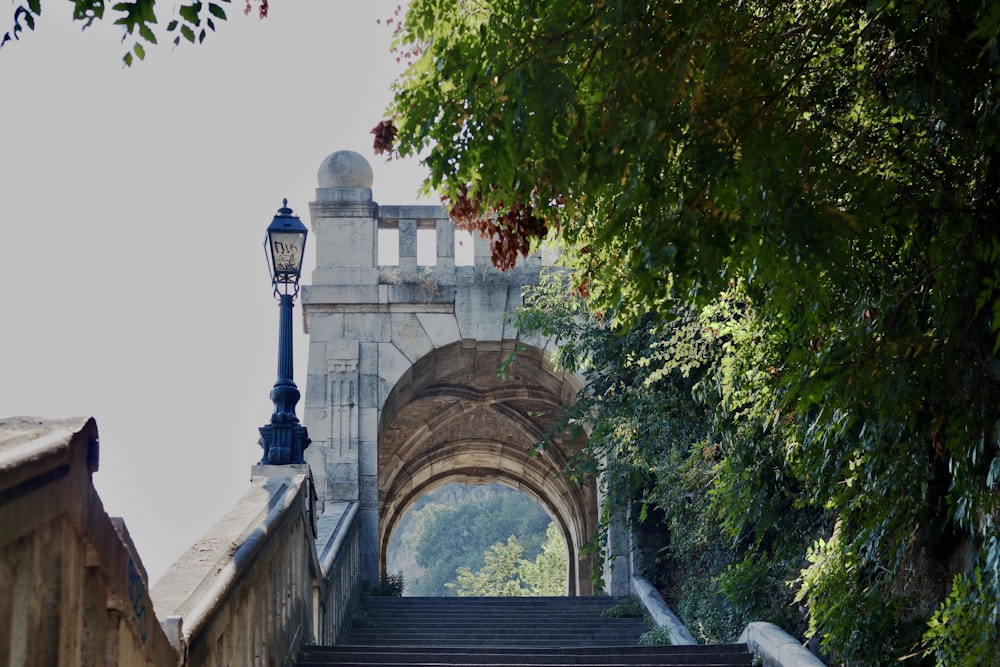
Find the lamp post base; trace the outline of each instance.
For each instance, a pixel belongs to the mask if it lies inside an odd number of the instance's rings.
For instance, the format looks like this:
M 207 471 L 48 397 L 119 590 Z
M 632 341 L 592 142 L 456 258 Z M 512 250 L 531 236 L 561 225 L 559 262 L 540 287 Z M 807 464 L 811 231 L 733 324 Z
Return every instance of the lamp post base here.
M 306 427 L 302 426 L 292 413 L 291 419 L 286 418 L 280 421 L 285 416 L 276 414 L 272 418 L 272 422 L 259 428 L 260 437 L 259 444 L 265 450 L 259 465 L 273 465 L 306 464 L 302 454 L 311 442 Z

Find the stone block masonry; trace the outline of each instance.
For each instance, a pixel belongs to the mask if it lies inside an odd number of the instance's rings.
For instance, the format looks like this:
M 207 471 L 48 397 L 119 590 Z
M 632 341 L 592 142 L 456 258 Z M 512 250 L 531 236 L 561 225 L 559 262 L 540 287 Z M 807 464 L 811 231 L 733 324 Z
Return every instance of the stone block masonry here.
M 316 482 L 320 512 L 333 503 L 358 502 L 362 575 L 372 585 L 385 568 L 385 548 L 396 521 L 421 494 L 448 481 L 498 482 L 519 489 L 536 499 L 555 518 L 571 551 L 568 594 L 590 592 L 590 561 L 578 554 L 597 527 L 596 492 L 592 484 L 570 484 L 558 474 L 576 443 L 565 443 L 543 457 L 532 457 L 533 448 L 583 384 L 580 379 L 557 372 L 547 360 L 546 341 L 521 335 L 510 316 L 522 302 L 524 287 L 537 284 L 542 267 L 552 263 L 535 254 L 504 274 L 491 267 L 489 241 L 457 230 L 442 207 L 380 205 L 372 199 L 372 170 L 362 155 L 340 150 L 324 160 L 319 169 L 315 201 L 310 203 L 310 223 L 316 239 L 316 267 L 302 293 L 303 317 L 310 340 L 304 419 L 313 442 L 306 454 Z M 497 376 L 502 361 L 517 349 L 519 356 L 507 378 Z

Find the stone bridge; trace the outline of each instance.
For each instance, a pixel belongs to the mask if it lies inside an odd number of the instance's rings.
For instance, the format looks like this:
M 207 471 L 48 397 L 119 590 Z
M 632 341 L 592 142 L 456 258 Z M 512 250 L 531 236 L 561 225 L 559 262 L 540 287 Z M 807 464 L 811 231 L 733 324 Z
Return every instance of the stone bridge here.
M 336 644 L 346 637 L 365 582 L 374 582 L 385 566 L 385 547 L 402 514 L 422 493 L 448 482 L 497 482 L 519 489 L 538 501 L 558 524 L 568 548 L 567 595 L 593 593 L 591 574 L 599 574 L 608 593 L 637 595 L 656 624 L 666 628 L 673 644 L 695 643 L 649 583 L 632 571 L 628 533 L 615 524 L 602 536 L 615 567 L 597 573 L 579 550 L 598 530 L 596 486 L 569 483 L 560 473 L 577 443 L 557 442 L 540 456 L 531 456 L 533 447 L 581 387 L 581 379 L 560 373 L 550 364 L 547 342 L 522 335 L 506 316 L 521 303 L 523 287 L 537 282 L 544 258 L 532 256 L 518 269 L 502 275 L 491 268 L 486 241 L 457 233 L 439 207 L 378 206 L 372 199 L 372 171 L 361 155 L 339 151 L 321 165 L 316 200 L 310 206 L 318 262 L 301 301 L 310 342 L 304 414 L 313 444 L 306 450 L 307 465 L 253 466 L 251 485 L 235 506 L 169 568 L 152 589 L 124 523 L 107 515 L 90 479 L 99 465 L 99 436 L 94 419 L 0 418 L 0 592 L 0 651 L 10 665 L 207 666 L 292 664 L 306 644 Z M 741 639 L 769 666 L 815 667 L 821 664 L 793 638 L 769 623 L 751 623 Z M 501 364 L 515 349 L 519 353 L 503 378 L 497 374 Z
M 407 508 L 427 491 L 449 482 L 498 482 L 522 491 L 538 502 L 558 524 L 569 550 L 568 594 L 591 594 L 591 563 L 578 555 L 597 528 L 597 498 L 594 484 L 572 484 L 561 474 L 574 443 L 560 443 L 533 457 L 534 446 L 582 386 L 580 379 L 553 368 L 544 340 L 522 335 L 508 316 L 521 304 L 523 287 L 537 283 L 545 259 L 536 254 L 504 274 L 491 267 L 488 240 L 456 230 L 441 206 L 381 206 L 372 199 L 372 169 L 358 153 L 344 151 L 331 154 L 320 166 L 315 201 L 310 204 L 311 226 L 315 237 L 316 267 L 302 294 L 304 321 L 310 339 L 304 418 L 313 442 L 306 453 L 315 481 L 321 511 L 330 501 L 359 501 L 362 574 L 369 581 L 385 570 L 386 549 L 393 529 Z M 502 362 L 517 349 L 517 358 L 503 378 L 497 374 Z

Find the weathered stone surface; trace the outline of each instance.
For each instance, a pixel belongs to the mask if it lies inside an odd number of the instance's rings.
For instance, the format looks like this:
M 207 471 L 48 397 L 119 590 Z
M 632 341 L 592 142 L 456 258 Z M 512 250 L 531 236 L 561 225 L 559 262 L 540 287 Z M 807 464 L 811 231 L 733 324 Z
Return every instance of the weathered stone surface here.
M 390 315 L 385 312 L 374 312 L 370 313 L 353 313 L 346 315 L 344 337 L 355 340 L 369 342 L 391 342 L 391 322 Z
M 106 664 L 106 658 L 121 666 L 177 665 L 179 656 L 154 617 L 146 573 L 122 520 L 108 517 L 90 477 L 98 466 L 98 431 L 93 418 L 49 419 L 33 417 L 0 418 L 0 582 L 0 645 L 4 650 L 5 664 L 43 667 L 49 665 Z
M 391 387 L 406 371 L 410 367 L 411 363 L 399 348 L 393 343 L 385 343 L 379 345 L 378 372 L 379 376 L 386 386 Z
M 359 446 L 359 473 L 363 476 L 368 476 L 374 479 L 377 474 L 377 443 L 374 441 L 362 441 Z
M 371 166 L 363 156 L 353 151 L 341 150 L 331 154 L 321 163 L 317 173 L 317 186 L 321 189 L 352 188 L 371 190 L 374 178 Z
M 457 321 L 453 314 L 418 313 L 416 315 L 433 347 L 438 348 L 444 347 L 460 340 L 460 335 Z
M 327 369 L 323 362 L 326 357 L 326 349 L 327 342 L 343 338 L 344 326 L 344 315 L 340 313 L 313 311 L 304 316 L 305 329 L 310 334 L 308 373 L 325 373 Z
M 318 218 L 313 221 L 316 239 L 316 267 L 321 269 L 372 268 L 376 266 L 375 251 L 375 231 L 370 220 L 363 218 L 346 218 L 334 219 Z
M 752 622 L 746 627 L 738 641 L 747 644 L 752 652 L 757 656 L 764 667 L 821 667 L 826 664 L 793 637 L 776 625 L 764 622 Z
M 391 322 L 392 340 L 395 345 L 407 359 L 412 364 L 432 351 L 434 347 L 416 314 L 408 313 L 391 315 Z
M 332 455 L 328 457 L 328 480 L 332 483 L 342 483 L 357 484 L 359 477 L 359 464 L 356 458 L 356 452 L 342 452 L 340 457 L 336 451 Z M 348 454 L 352 456 L 344 456 Z
M 457 288 L 455 310 L 461 338 L 480 341 L 499 341 L 503 339 L 504 320 L 506 315 L 507 295 L 508 285 L 491 283 L 480 285 L 462 285 Z

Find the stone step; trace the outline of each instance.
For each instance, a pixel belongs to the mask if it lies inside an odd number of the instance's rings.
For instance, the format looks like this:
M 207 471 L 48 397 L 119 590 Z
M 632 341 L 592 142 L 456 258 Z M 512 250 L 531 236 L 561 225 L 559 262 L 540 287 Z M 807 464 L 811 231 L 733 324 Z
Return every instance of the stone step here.
M 369 617 L 370 626 L 357 628 L 357 630 L 396 630 L 404 632 L 424 632 L 430 629 L 456 629 L 471 628 L 494 629 L 507 631 L 530 630 L 552 632 L 583 630 L 596 630 L 602 632 L 626 632 L 632 630 L 644 631 L 648 627 L 646 621 L 638 618 L 624 619 L 587 619 L 576 622 L 564 619 L 546 619 L 535 621 L 526 621 L 520 618 L 487 617 L 471 619 L 458 617 L 444 618 L 436 617 L 423 619 L 408 618 L 404 619 L 376 618 Z
M 645 628 L 630 629 L 626 632 L 609 633 L 606 629 L 590 628 L 582 628 L 575 632 L 564 629 L 557 632 L 546 632 L 544 628 L 535 630 L 530 628 L 514 629 L 494 628 L 486 630 L 479 628 L 428 628 L 424 630 L 400 630 L 392 628 L 367 628 L 363 630 L 353 629 L 349 635 L 352 643 L 361 644 L 368 643 L 368 639 L 383 642 L 390 641 L 395 644 L 408 639 L 430 639 L 452 637 L 486 640 L 494 637 L 501 640 L 500 644 L 513 642 L 514 638 L 529 639 L 536 638 L 547 639 L 571 640 L 575 638 L 592 640 L 606 638 L 614 644 L 639 643 L 639 639 L 645 631 Z
M 336 647 L 303 647 L 296 664 L 347 667 L 566 667 L 715 667 L 749 666 L 753 662 L 746 645 L 694 646 L 638 646 L 639 637 L 648 628 L 642 618 L 601 618 L 601 612 L 621 602 L 618 598 L 592 597 L 588 598 L 369 598 L 362 604 L 367 617 L 366 627 L 353 626 L 344 644 Z
M 375 641 L 390 640 L 397 644 L 400 639 L 410 638 L 435 637 L 475 637 L 479 638 L 500 637 L 509 639 L 513 637 L 586 638 L 596 639 L 607 638 L 615 644 L 638 643 L 641 636 L 646 630 L 645 626 L 622 627 L 612 634 L 605 628 L 572 628 L 562 627 L 554 629 L 524 627 L 520 628 L 498 627 L 486 629 L 480 626 L 440 627 L 428 626 L 424 628 L 407 628 L 377 627 L 362 629 L 353 628 L 350 634 L 353 643 L 368 643 L 369 638 Z
M 494 636 L 485 637 L 481 636 L 471 637 L 449 636 L 430 636 L 432 637 L 406 638 L 395 640 L 389 640 L 379 643 L 385 646 L 431 646 L 464 647 L 516 646 L 521 647 L 554 647 L 577 646 L 586 647 L 617 646 L 622 642 L 602 637 L 596 638 L 575 638 L 569 637 L 547 638 L 532 636 L 513 636 L 500 639 Z M 350 641 L 354 643 L 364 643 L 352 637 Z
M 393 608 L 424 608 L 465 609 L 478 607 L 493 608 L 509 608 L 542 609 L 561 608 L 577 610 L 591 608 L 603 608 L 612 607 L 620 602 L 621 598 L 608 596 L 570 597 L 506 597 L 408 597 L 374 596 L 366 599 L 365 606 Z
M 491 647 L 476 651 L 431 649 L 416 646 L 400 647 L 395 651 L 384 650 L 379 647 L 305 647 L 300 655 L 297 665 L 350 665 L 358 667 L 391 666 L 452 667 L 460 666 L 481 667 L 559 667 L 563 665 L 587 667 L 672 667 L 747 666 L 751 664 L 751 658 L 745 645 L 701 646 L 620 647 L 597 650 L 573 648 L 529 649 Z M 633 651 L 628 648 L 640 648 L 644 650 Z
M 672 646 L 618 646 L 590 647 L 582 651 L 577 647 L 552 647 L 541 650 L 499 646 L 483 647 L 476 651 L 455 647 L 397 646 L 345 645 L 333 647 L 312 646 L 304 648 L 302 664 L 314 664 L 326 661 L 373 664 L 400 662 L 402 657 L 421 664 L 430 663 L 454 663 L 458 661 L 468 664 L 503 662 L 512 658 L 537 664 L 554 664 L 571 660 L 580 665 L 627 664 L 652 664 L 668 660 L 682 659 L 693 660 L 705 657 L 744 659 L 747 655 L 747 647 L 743 643 L 722 645 Z

